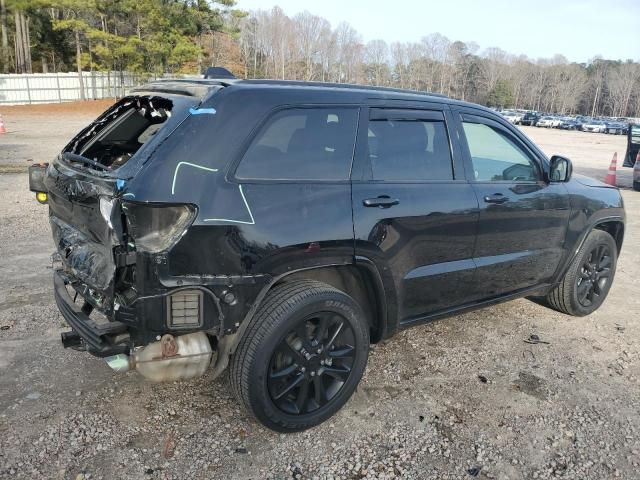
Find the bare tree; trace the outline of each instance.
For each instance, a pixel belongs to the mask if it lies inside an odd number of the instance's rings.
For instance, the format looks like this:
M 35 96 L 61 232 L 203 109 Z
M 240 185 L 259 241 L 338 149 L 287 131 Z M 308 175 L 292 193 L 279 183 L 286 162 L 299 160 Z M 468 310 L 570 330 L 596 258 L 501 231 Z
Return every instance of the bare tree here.
M 315 61 L 320 51 L 323 32 L 330 27 L 327 20 L 323 18 L 309 13 L 306 11 L 295 16 L 293 20 L 295 40 L 295 44 L 298 46 L 299 54 L 304 65 L 303 79 L 308 81 L 314 79 L 314 71 Z
M 3 72 L 8 74 L 10 65 L 9 64 L 8 30 L 7 19 L 7 13 L 6 9 L 5 0 L 0 0 L 0 26 L 1 32 L 0 55 L 0 59 L 2 63 Z
M 348 23 L 341 23 L 334 30 L 324 18 L 304 12 L 289 19 L 279 7 L 270 10 L 253 12 L 240 22 L 239 50 L 246 74 L 251 76 L 386 85 L 442 93 L 455 98 L 481 103 L 500 95 L 499 105 L 561 113 L 608 113 L 619 116 L 640 114 L 640 65 L 636 62 L 618 63 L 595 58 L 589 65 L 571 63 L 561 55 L 535 61 L 523 55 L 514 56 L 498 48 L 487 48 L 480 55 L 478 45 L 473 42 L 452 41 L 436 32 L 422 38 L 420 42 L 394 42 L 389 46 L 384 40 L 373 40 L 364 45 L 358 32 Z
M 616 69 L 611 72 L 608 84 L 611 101 L 612 116 L 626 116 L 632 113 L 630 108 L 634 95 L 640 87 L 640 65 L 636 63 L 628 62 L 621 65 Z
M 380 39 L 367 42 L 365 50 L 365 73 L 369 84 L 376 85 L 385 85 L 388 83 L 389 65 L 389 50 L 385 41 Z

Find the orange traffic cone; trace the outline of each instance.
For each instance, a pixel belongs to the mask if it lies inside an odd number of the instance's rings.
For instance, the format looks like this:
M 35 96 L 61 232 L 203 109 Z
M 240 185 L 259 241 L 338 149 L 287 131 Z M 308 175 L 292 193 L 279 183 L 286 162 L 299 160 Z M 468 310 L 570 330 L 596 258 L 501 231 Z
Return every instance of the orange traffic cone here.
M 609 168 L 607 176 L 605 178 L 604 182 L 609 185 L 616 186 L 616 172 L 617 156 L 617 152 L 615 152 L 610 165 Z
M 0 116 L 0 134 L 8 133 L 7 132 L 6 127 L 5 127 L 3 119 L 1 115 Z

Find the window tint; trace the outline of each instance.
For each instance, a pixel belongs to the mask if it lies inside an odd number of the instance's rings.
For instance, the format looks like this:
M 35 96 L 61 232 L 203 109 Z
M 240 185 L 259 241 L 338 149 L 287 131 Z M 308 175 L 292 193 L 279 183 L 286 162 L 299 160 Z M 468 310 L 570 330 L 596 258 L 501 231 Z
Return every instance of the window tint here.
M 537 169 L 534 163 L 520 146 L 515 143 L 509 136 L 498 129 L 485 124 L 462 122 L 473 164 L 475 179 L 479 181 L 537 181 Z
M 369 156 L 374 180 L 453 180 L 451 155 L 448 138 L 444 122 L 427 120 L 377 120 L 370 120 L 368 138 Z
M 251 144 L 243 158 L 236 172 L 236 177 L 244 179 L 339 180 L 348 180 L 350 171 L 357 126 L 357 109 L 339 108 L 303 108 L 283 110 L 275 114 L 261 130 Z

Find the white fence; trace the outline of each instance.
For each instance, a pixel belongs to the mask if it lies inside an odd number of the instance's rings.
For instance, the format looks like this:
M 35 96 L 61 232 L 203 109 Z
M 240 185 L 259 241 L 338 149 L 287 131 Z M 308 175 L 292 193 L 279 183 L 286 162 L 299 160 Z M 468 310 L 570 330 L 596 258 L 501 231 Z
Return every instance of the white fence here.
M 53 103 L 77 100 L 81 99 L 81 92 L 78 72 L 70 73 L 22 74 L 0 74 L 0 104 L 10 105 L 14 104 Z M 83 72 L 85 99 L 95 99 L 125 96 L 127 90 L 155 78 L 148 75 L 144 76 L 127 72 Z

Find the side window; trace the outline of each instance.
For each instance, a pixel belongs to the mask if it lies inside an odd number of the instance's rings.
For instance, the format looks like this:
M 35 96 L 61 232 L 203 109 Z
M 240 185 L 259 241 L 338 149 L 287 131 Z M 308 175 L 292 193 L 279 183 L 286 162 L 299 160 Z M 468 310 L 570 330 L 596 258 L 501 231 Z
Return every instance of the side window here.
M 354 108 L 299 108 L 279 111 L 272 116 L 253 140 L 236 171 L 236 177 L 242 179 L 327 180 L 348 180 L 350 172 L 356 134 L 358 110 Z
M 368 151 L 372 172 L 373 179 L 390 181 L 415 180 L 421 181 L 436 180 L 453 180 L 451 151 L 444 121 L 412 119 L 402 120 L 380 119 L 373 119 L 369 121 L 368 142 Z
M 538 181 L 538 170 L 535 163 L 527 154 L 522 147 L 517 144 L 506 134 L 499 129 L 488 125 L 479 123 L 463 122 L 463 126 L 473 165 L 474 174 L 477 181 Z

